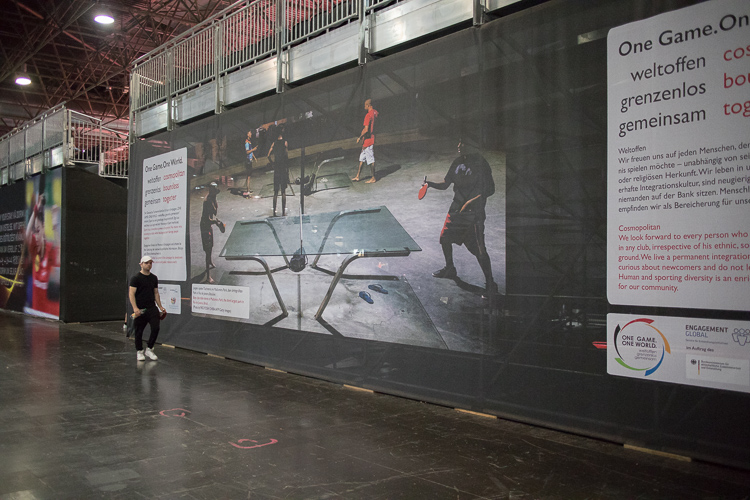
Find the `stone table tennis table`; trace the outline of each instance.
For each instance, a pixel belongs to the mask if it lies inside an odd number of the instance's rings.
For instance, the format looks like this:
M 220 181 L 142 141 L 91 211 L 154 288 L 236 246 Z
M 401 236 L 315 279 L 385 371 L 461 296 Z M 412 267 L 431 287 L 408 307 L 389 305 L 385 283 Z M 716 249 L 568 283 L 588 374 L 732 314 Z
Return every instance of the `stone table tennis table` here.
M 292 264 L 295 254 L 302 255 L 306 263 L 308 257 L 315 256 L 310 268 L 334 276 L 314 318 L 319 321 L 348 265 L 355 260 L 362 258 L 407 256 L 421 249 L 385 206 L 373 208 L 348 210 L 298 216 L 274 217 L 258 220 L 236 222 L 219 256 L 231 261 L 256 261 L 263 266 L 264 271 L 247 273 L 267 276 L 270 282 L 284 318 L 288 313 L 273 276 L 273 272 L 295 268 Z M 336 272 L 317 266 L 321 256 L 344 256 Z M 283 257 L 285 265 L 272 269 L 268 265 L 264 257 Z

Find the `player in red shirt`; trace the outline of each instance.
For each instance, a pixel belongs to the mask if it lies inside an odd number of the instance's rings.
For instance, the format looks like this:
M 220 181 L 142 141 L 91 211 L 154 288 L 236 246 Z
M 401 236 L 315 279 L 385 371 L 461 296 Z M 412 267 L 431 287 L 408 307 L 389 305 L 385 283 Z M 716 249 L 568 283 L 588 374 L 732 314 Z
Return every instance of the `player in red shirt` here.
M 362 167 L 365 162 L 371 167 L 372 177 L 365 183 L 372 183 L 376 182 L 375 169 L 374 146 L 375 137 L 374 133 L 375 123 L 378 113 L 373 107 L 370 99 L 367 99 L 364 104 L 364 108 L 367 112 L 365 117 L 362 131 L 360 135 L 357 139 L 357 143 L 363 140 L 362 150 L 359 159 L 359 165 L 357 175 L 351 180 L 356 181 L 360 181 L 360 175 Z
M 59 300 L 50 298 L 50 282 L 60 265 L 59 260 L 59 249 L 51 242 L 46 240 L 44 230 L 45 196 L 41 193 L 38 197 L 28 223 L 25 238 L 27 253 L 25 261 L 26 269 L 31 278 L 30 282 L 32 291 L 29 305 L 32 313 L 36 312 L 49 317 L 59 318 L 60 305 Z

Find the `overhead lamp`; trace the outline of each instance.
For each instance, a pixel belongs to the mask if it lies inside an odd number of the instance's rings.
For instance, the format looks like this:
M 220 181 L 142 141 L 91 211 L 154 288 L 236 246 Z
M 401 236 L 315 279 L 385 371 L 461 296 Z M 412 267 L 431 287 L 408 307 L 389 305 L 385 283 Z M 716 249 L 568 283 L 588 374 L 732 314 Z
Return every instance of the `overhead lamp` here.
M 93 18 L 96 22 L 104 25 L 108 25 L 114 23 L 114 19 L 110 14 L 106 13 L 99 13 Z
M 26 86 L 32 83 L 32 81 L 28 74 L 27 67 L 25 63 L 22 69 L 16 74 L 15 83 L 21 86 Z
M 100 24 L 104 25 L 108 25 L 113 24 L 115 20 L 113 14 L 107 6 L 99 5 L 94 11 L 94 21 Z

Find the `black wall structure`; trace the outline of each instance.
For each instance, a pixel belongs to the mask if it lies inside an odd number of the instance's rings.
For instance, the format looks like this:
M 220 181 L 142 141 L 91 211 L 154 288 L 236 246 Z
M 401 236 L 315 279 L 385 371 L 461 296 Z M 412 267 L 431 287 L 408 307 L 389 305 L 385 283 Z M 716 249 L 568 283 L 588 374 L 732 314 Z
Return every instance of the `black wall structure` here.
M 126 316 L 122 299 L 127 293 L 125 270 L 127 243 L 127 189 L 95 174 L 73 167 L 52 170 L 0 189 L 0 216 L 3 220 L 0 233 L 0 277 L 0 308 L 68 322 L 119 320 Z
M 548 2 L 260 100 L 134 143 L 128 209 L 128 270 L 134 275 L 141 252 L 143 160 L 186 147 L 190 179 L 187 212 L 187 281 L 159 281 L 180 287 L 181 314 L 171 314 L 162 326 L 161 342 L 374 390 L 487 413 L 597 437 L 743 467 L 750 467 L 750 394 L 609 376 L 605 352 L 592 344 L 607 341 L 606 314 L 614 312 L 749 320 L 750 311 L 737 312 L 610 306 L 606 297 L 607 177 L 607 32 L 610 28 L 699 2 L 629 0 Z M 372 99 L 378 113 L 375 148 L 379 180 L 370 187 L 357 183 L 312 192 L 304 201 L 306 214 L 385 205 L 421 249 L 409 255 L 379 262 L 390 273 L 380 281 L 403 290 L 403 299 L 379 325 L 360 319 L 361 304 L 356 280 L 347 281 L 332 299 L 332 320 L 314 323 L 300 291 L 320 278 L 315 273 L 274 272 L 286 302 L 302 304 L 280 320 L 265 276 L 254 274 L 260 267 L 240 266 L 219 257 L 233 227 L 228 222 L 226 235 L 215 232 L 214 260 L 216 283 L 248 287 L 251 294 L 264 294 L 244 321 L 191 312 L 192 288 L 205 279 L 199 222 L 209 182 L 219 185 L 218 216 L 236 224 L 270 217 L 271 199 L 260 193 L 274 177 L 264 158 L 271 136 L 283 125 L 289 148 L 291 178 L 310 174 L 326 159 L 327 176 L 356 173 L 365 99 Z M 438 236 L 453 193 L 433 190 L 420 202 L 415 196 L 423 178 L 440 181 L 455 156 L 459 137 L 489 161 L 497 191 L 487 200 L 486 241 L 500 295 L 496 303 L 480 299 L 484 281 L 474 258 L 463 248 L 454 249 L 460 279 L 455 282 L 435 279 L 429 274 L 443 265 Z M 239 185 L 245 178 L 244 138 L 250 130 L 259 149 L 252 171 L 253 197 L 245 198 Z M 301 185 L 286 201 L 297 216 Z M 418 332 L 413 337 L 397 336 L 401 324 Z M 363 264 L 359 272 L 379 273 Z M 389 299 L 373 293 L 379 304 Z
M 127 288 L 125 271 L 127 240 L 127 189 L 95 174 L 83 170 L 71 168 L 64 170 L 64 192 L 63 221 L 65 238 L 61 270 L 62 281 L 65 290 L 64 299 L 61 303 L 61 319 L 66 322 L 117 320 L 124 318 L 122 298 Z
M 4 186 L 0 192 L 0 212 L 2 220 L 2 231 L 0 231 L 0 260 L 2 271 L 0 275 L 0 308 L 18 312 L 22 311 L 27 301 L 25 281 L 23 277 L 23 251 L 25 223 L 27 218 L 26 201 L 25 203 L 26 188 L 25 183 L 17 183 L 12 185 Z

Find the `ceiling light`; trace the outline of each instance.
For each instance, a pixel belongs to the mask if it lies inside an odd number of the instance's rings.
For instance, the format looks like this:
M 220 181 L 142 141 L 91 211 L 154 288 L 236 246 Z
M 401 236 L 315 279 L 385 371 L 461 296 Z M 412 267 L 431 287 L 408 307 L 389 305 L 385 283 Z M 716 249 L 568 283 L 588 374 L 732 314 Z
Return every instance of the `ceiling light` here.
M 18 85 L 26 86 L 32 83 L 31 79 L 28 76 L 24 75 L 20 75 L 15 79 L 15 83 Z
M 102 13 L 95 16 L 94 20 L 98 23 L 102 24 L 107 25 L 114 23 L 114 19 L 111 15 L 103 13 Z

